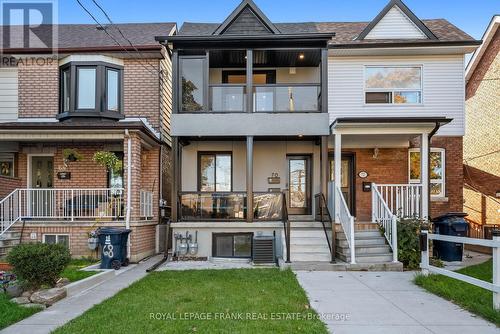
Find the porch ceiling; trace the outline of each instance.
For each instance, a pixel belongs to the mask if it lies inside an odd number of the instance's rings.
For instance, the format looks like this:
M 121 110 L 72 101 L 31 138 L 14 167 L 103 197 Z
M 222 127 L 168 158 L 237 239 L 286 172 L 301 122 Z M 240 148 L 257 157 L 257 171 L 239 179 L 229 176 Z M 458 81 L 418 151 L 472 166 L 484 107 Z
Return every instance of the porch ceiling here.
M 331 133 L 336 134 L 365 135 L 417 135 L 425 133 L 431 134 L 441 126 L 446 124 L 452 121 L 452 119 L 439 117 L 425 117 L 405 118 L 401 117 L 391 118 L 382 118 L 338 118 L 330 125 Z
M 342 148 L 350 149 L 361 148 L 408 148 L 411 140 L 419 135 L 413 134 L 349 134 L 342 136 Z M 334 147 L 334 136 L 330 136 L 328 145 L 330 148 Z

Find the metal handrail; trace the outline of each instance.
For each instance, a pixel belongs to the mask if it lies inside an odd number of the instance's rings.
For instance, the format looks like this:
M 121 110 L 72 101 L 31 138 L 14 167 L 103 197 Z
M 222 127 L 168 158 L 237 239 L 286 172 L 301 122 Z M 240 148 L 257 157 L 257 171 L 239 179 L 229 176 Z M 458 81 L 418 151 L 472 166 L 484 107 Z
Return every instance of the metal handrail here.
M 286 192 L 281 193 L 283 197 L 282 204 L 283 208 L 282 209 L 282 218 L 284 226 L 285 239 L 286 249 L 286 263 L 290 263 L 290 232 L 291 234 L 290 222 L 289 218 L 288 213 L 286 198 Z
M 333 222 L 327 203 L 324 193 L 319 193 L 315 195 L 315 200 L 319 201 L 320 221 L 322 224 L 325 235 L 330 252 L 331 256 L 331 262 L 335 262 L 335 225 Z M 328 236 L 328 232 L 327 228 L 325 224 L 325 216 L 326 216 L 331 227 L 331 244 Z

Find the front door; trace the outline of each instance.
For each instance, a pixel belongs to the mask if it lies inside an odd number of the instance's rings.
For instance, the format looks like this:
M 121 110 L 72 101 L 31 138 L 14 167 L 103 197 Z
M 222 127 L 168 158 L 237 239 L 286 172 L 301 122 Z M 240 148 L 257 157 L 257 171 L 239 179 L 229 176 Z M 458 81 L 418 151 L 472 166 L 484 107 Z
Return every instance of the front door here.
M 33 189 L 29 194 L 30 207 L 30 215 L 34 217 L 49 217 L 54 214 L 55 206 L 55 198 L 54 193 L 49 189 L 53 188 L 54 174 L 53 156 L 31 156 L 31 181 L 30 188 Z
M 288 214 L 305 215 L 311 213 L 311 156 L 287 156 L 288 172 Z
M 354 154 L 344 153 L 342 154 L 341 179 L 341 190 L 351 215 L 355 216 L 355 183 L 354 185 L 355 177 L 354 178 L 355 171 Z M 334 181 L 334 170 L 335 162 L 333 156 L 330 156 L 330 181 Z

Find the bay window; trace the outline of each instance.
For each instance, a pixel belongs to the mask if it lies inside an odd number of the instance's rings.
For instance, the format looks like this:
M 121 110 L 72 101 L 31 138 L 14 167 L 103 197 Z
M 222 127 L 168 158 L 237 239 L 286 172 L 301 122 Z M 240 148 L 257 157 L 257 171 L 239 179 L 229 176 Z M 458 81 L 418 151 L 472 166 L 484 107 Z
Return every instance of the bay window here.
M 118 65 L 100 62 L 93 63 L 89 62 L 71 62 L 61 66 L 60 72 L 60 113 L 58 118 L 63 119 L 71 117 L 99 117 L 115 119 L 123 118 L 122 112 L 123 72 L 123 68 Z
M 445 197 L 445 150 L 440 148 L 431 148 L 429 159 L 430 161 L 430 194 L 434 197 Z M 410 183 L 420 183 L 420 172 L 421 168 L 420 153 L 420 149 L 409 149 L 409 177 Z
M 422 104 L 422 68 L 418 66 L 367 66 L 365 69 L 365 104 Z

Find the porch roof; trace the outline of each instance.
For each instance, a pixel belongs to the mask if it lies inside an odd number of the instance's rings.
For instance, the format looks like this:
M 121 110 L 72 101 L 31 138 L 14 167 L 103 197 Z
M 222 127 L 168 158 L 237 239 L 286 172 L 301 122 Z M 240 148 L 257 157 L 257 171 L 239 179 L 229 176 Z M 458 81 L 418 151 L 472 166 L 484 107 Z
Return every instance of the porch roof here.
M 124 130 L 138 131 L 144 139 L 152 143 L 160 144 L 161 142 L 158 134 L 149 126 L 139 119 L 135 120 L 108 121 L 96 120 L 80 120 L 61 122 L 39 122 L 35 121 L 11 122 L 0 124 L 0 141 L 6 140 L 15 141 L 52 140 L 90 140 L 88 139 L 103 140 L 117 140 L 124 139 Z
M 395 134 L 418 133 L 430 133 L 434 134 L 440 127 L 451 122 L 452 118 L 440 117 L 361 117 L 359 118 L 337 118 L 330 126 L 331 133 L 362 134 Z

